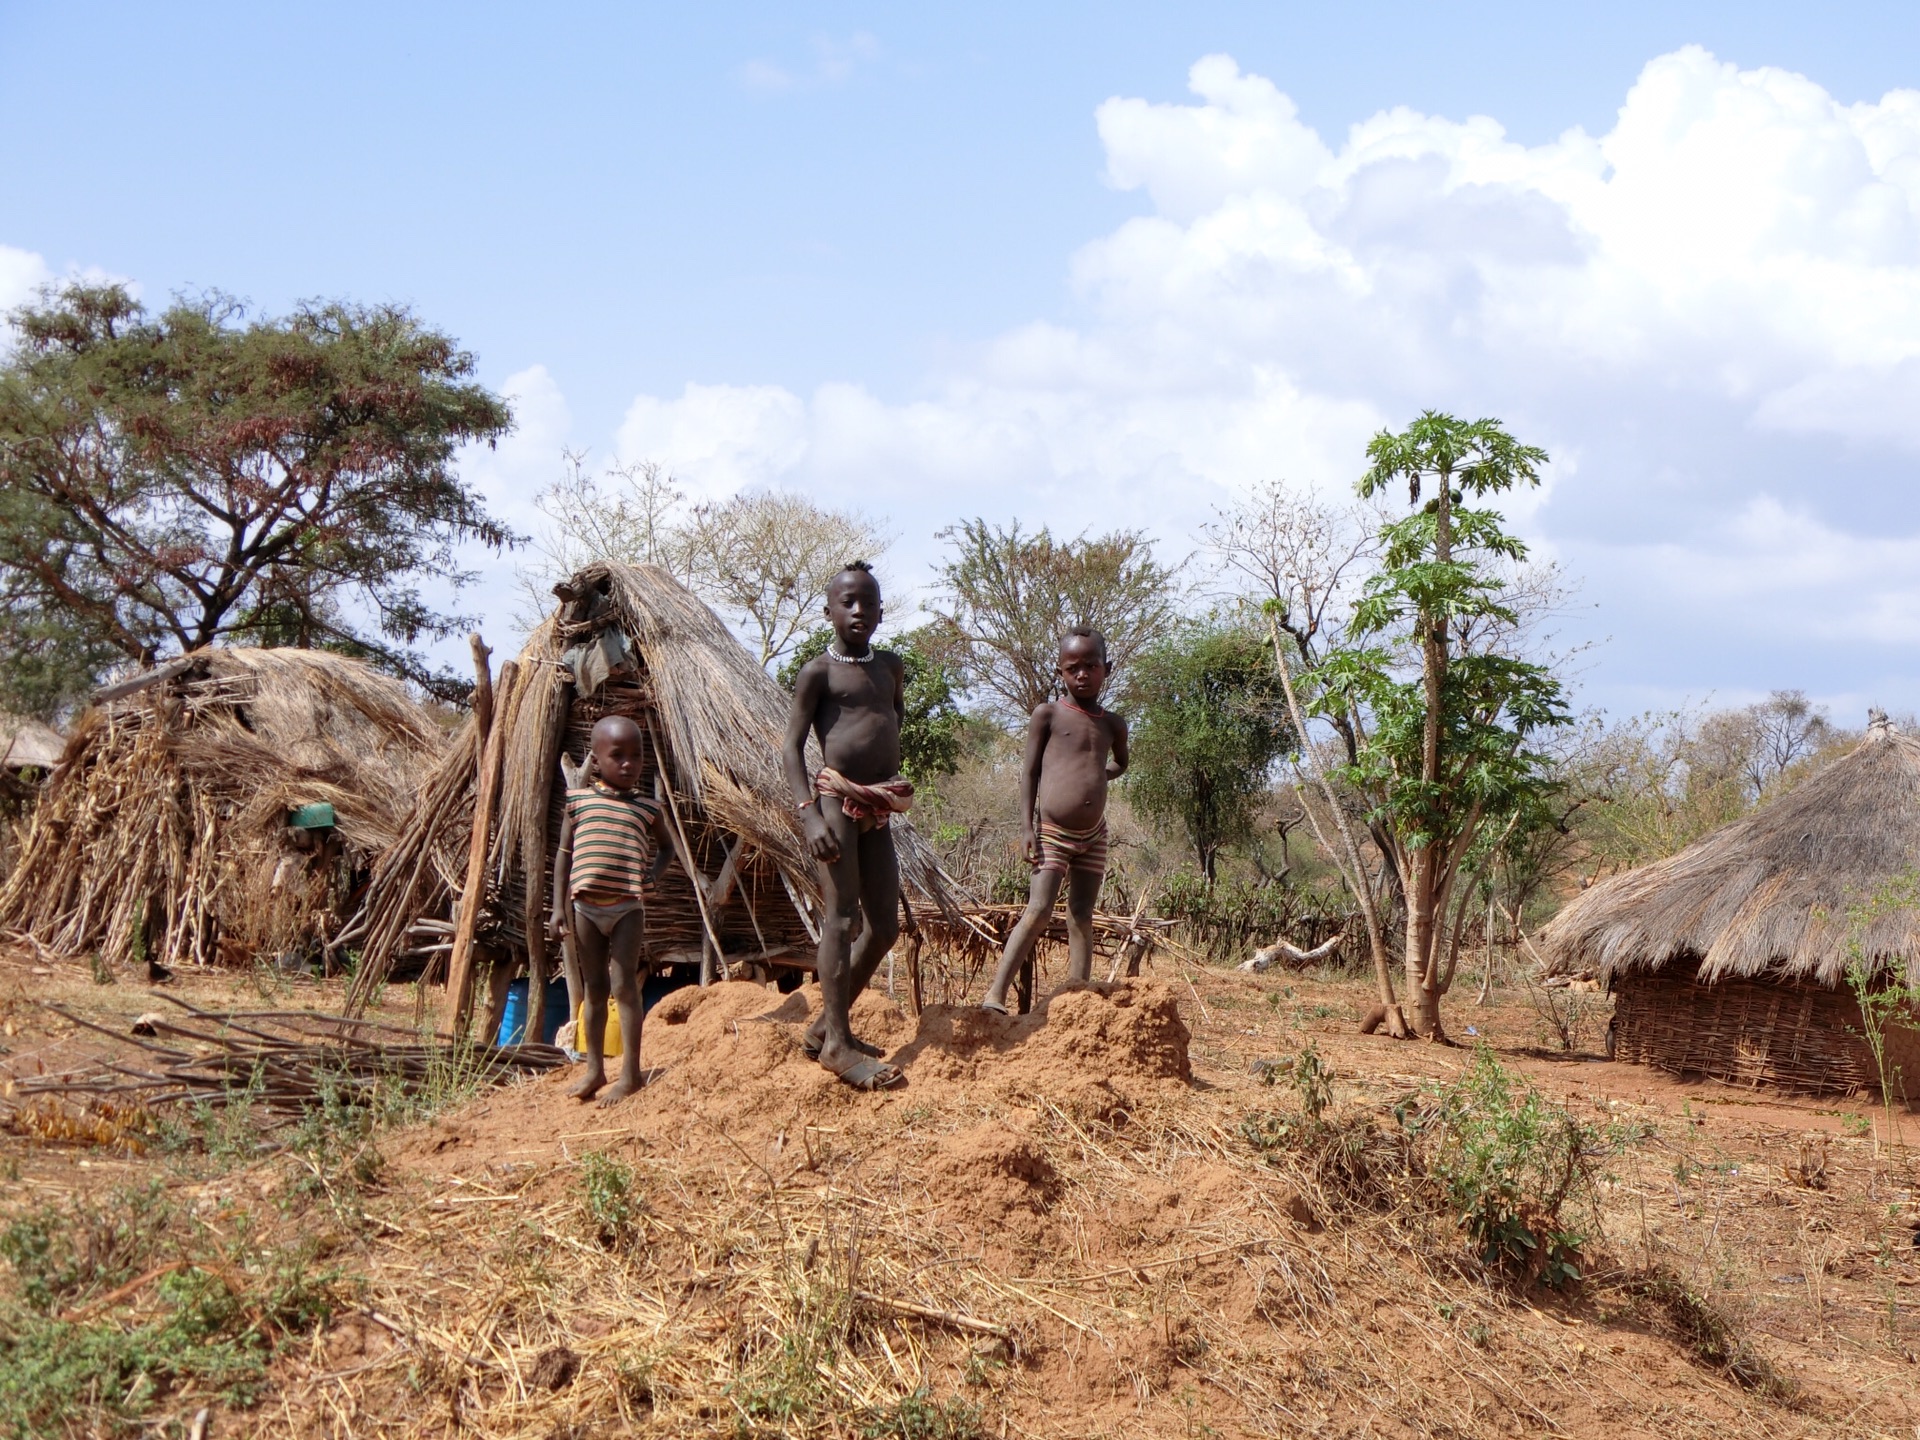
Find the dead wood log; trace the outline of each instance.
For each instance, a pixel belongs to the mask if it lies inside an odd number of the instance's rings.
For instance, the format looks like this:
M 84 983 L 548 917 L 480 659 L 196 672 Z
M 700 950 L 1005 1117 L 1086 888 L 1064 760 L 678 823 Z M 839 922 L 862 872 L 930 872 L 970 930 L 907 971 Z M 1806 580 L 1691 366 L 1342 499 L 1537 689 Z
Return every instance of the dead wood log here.
M 1236 968 L 1244 972 L 1261 973 L 1280 961 L 1292 966 L 1304 966 L 1325 959 L 1336 951 L 1344 939 L 1344 935 L 1337 935 L 1310 950 L 1304 950 L 1283 940 L 1277 940 L 1273 945 L 1257 950 L 1251 958 Z

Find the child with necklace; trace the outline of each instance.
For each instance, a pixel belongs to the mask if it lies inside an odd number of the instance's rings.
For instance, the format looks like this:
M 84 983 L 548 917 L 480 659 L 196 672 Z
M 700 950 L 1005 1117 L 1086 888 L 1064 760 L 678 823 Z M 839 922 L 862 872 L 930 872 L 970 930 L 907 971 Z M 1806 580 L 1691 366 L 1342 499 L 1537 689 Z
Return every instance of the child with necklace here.
M 1109 782 L 1126 773 L 1128 737 L 1124 719 L 1098 702 L 1111 671 L 1105 639 L 1096 629 L 1078 625 L 1061 638 L 1057 665 L 1066 696 L 1039 706 L 1031 716 L 1022 774 L 1023 848 L 1034 870 L 1028 907 L 1011 934 L 981 1008 L 1007 1014 L 1007 987 L 1028 959 L 1064 883 L 1068 888 L 1069 984 L 1088 982 L 1091 976 L 1093 915 L 1107 864 L 1106 800 Z
M 899 656 L 870 644 L 884 616 L 880 588 L 866 562 L 853 561 L 830 582 L 824 612 L 836 635 L 828 650 L 799 669 L 782 754 L 783 767 L 809 849 L 818 864 L 824 908 L 816 964 L 823 1008 L 802 1042 L 810 1055 L 847 1085 L 862 1091 L 890 1088 L 905 1081 L 898 1068 L 883 1061 L 877 1048 L 851 1034 L 851 1003 L 865 989 L 899 933 L 900 884 L 890 819 L 910 806 L 914 787 L 899 774 L 902 758 L 900 732 L 904 716 L 904 665 Z M 807 774 L 806 741 L 810 733 L 818 738 L 824 764 L 815 776 Z

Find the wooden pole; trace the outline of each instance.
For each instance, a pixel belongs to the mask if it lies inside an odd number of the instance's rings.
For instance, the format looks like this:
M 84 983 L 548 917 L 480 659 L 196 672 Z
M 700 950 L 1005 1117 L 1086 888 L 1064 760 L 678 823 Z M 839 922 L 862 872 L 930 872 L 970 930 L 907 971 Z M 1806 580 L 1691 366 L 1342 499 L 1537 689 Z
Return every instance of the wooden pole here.
M 705 878 L 697 866 L 681 820 L 667 763 L 667 755 L 652 713 L 647 713 L 648 732 L 654 747 L 657 773 L 667 801 L 678 854 L 693 891 L 710 952 L 703 951 L 700 984 L 704 987 L 712 983 L 714 968 L 717 964 L 720 979 L 729 979 L 723 948 L 709 913 L 705 895 L 706 885 Z
M 478 632 L 468 635 L 476 676 L 476 682 L 472 698 L 472 713 L 475 719 L 477 736 L 482 749 L 490 731 L 494 708 L 494 697 L 490 666 L 491 650 L 484 643 Z
M 923 936 L 906 893 L 903 887 L 900 897 L 904 928 L 907 938 L 907 961 L 914 1013 L 919 1016 L 924 1008 L 924 998 L 921 959 Z
M 497 807 L 508 725 L 503 723 L 492 725 L 483 748 L 477 777 L 474 816 L 464 888 L 457 910 L 456 924 L 442 1015 L 442 1029 L 456 1039 L 464 1039 L 470 1021 L 474 938 L 485 897 L 486 869 L 492 823 Z M 497 707 L 502 717 L 509 710 L 519 674 L 517 663 L 508 662 L 501 668 Z
M 545 701 L 546 749 L 538 761 L 538 774 L 548 778 L 528 819 L 528 832 L 522 839 L 522 866 L 527 892 L 524 924 L 529 966 L 529 988 L 526 1037 L 530 1042 L 539 1043 L 545 1034 L 546 995 L 550 965 L 545 923 L 548 906 L 548 815 L 551 799 L 552 778 L 561 752 L 573 685 L 548 673 Z M 527 681 L 534 683 L 537 676 L 530 674 Z

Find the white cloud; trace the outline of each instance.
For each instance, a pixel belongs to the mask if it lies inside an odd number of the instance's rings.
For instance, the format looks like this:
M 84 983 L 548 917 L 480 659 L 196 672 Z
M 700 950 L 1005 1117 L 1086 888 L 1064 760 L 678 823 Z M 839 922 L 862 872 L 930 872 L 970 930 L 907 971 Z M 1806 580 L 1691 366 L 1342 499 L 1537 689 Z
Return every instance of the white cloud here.
M 52 279 L 52 272 L 41 255 L 35 253 L 0 244 L 0 311 L 8 311 L 32 299 L 37 289 Z
M 1180 546 L 1211 505 L 1271 476 L 1340 490 L 1352 482 L 1366 435 L 1428 406 L 1500 415 L 1559 459 L 1548 491 L 1514 507 L 1515 519 L 1586 575 L 1601 627 L 1617 637 L 1592 680 L 1597 692 L 1802 686 L 1852 694 L 1854 671 L 1910 670 L 1920 648 L 1919 521 L 1912 498 L 1920 412 L 1920 91 L 1844 106 L 1808 78 L 1775 69 L 1743 71 L 1691 46 L 1648 63 L 1603 136 L 1575 129 L 1544 145 L 1519 145 L 1487 116 L 1456 121 L 1396 108 L 1322 138 L 1273 83 L 1212 55 L 1191 68 L 1191 104 L 1112 98 L 1095 114 L 1111 185 L 1141 193 L 1151 208 L 1073 255 L 1068 276 L 1087 317 L 1075 326 L 1029 323 L 985 343 L 909 403 L 884 403 L 859 384 L 830 384 L 805 397 L 777 387 L 688 386 L 678 398 L 639 397 L 619 435 L 622 456 L 662 458 L 704 493 L 777 482 L 889 513 L 922 564 L 936 526 L 970 513 L 1079 528 L 1140 523 Z

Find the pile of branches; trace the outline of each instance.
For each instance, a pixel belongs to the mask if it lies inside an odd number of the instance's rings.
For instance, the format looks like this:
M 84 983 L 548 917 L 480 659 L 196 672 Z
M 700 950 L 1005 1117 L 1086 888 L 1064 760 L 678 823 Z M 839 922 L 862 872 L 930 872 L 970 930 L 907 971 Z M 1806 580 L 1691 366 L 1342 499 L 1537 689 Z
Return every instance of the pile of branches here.
M 977 982 L 998 963 L 1008 938 L 1026 909 L 1021 903 L 955 904 L 952 916 L 920 909 L 910 910 L 909 946 L 916 947 L 923 934 L 931 954 L 925 968 L 928 1003 L 967 1003 L 974 995 Z M 1131 915 L 1097 911 L 1092 918 L 1095 957 L 1092 977 L 1109 980 L 1136 975 L 1158 947 L 1171 943 L 1168 932 L 1176 922 L 1145 915 L 1144 904 Z M 1057 907 L 1035 942 L 1032 965 L 1044 976 L 1052 960 L 1063 960 L 1069 940 L 1064 908 Z
M 156 994 L 182 1014 L 149 1013 L 138 1018 L 129 1034 L 112 1030 L 49 1001 L 48 1008 L 79 1027 L 94 1031 L 137 1053 L 126 1059 L 102 1058 L 73 1073 L 19 1078 L 9 1083 L 10 1098 L 25 1105 L 42 1096 L 107 1105 L 119 1113 L 154 1112 L 167 1105 L 249 1106 L 267 1127 L 300 1118 L 323 1104 L 372 1104 L 386 1097 L 412 1095 L 429 1086 L 494 1084 L 546 1071 L 566 1062 L 563 1051 L 544 1045 L 491 1047 L 457 1044 L 376 1021 L 308 1011 L 204 1011 L 172 995 Z

